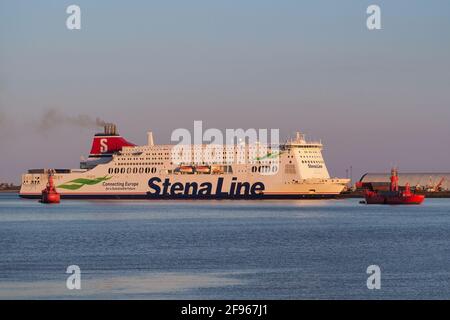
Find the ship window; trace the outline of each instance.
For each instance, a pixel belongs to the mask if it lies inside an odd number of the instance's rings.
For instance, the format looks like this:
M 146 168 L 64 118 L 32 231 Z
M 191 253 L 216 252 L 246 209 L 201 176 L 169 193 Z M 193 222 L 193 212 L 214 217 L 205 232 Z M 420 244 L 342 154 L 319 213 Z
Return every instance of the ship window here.
M 108 171 L 109 174 L 112 174 L 113 172 L 113 168 L 109 168 Z
M 128 174 L 131 173 L 131 168 L 129 167 L 128 166 L 127 171 Z
M 148 168 L 145 168 L 145 172 L 147 175 L 150 171 L 150 168 L 146 167 Z
M 135 166 L 133 169 L 133 173 L 136 174 L 137 173 L 137 169 Z
M 144 172 L 144 168 L 140 167 L 142 168 L 139 168 L 139 173 L 143 174 L 142 173 Z
M 156 168 L 153 167 L 151 170 L 152 173 L 156 173 Z
M 120 171 L 121 174 L 125 173 L 125 168 L 121 168 Z
M 119 168 L 115 168 L 114 171 L 117 175 L 118 174 L 120 169 Z

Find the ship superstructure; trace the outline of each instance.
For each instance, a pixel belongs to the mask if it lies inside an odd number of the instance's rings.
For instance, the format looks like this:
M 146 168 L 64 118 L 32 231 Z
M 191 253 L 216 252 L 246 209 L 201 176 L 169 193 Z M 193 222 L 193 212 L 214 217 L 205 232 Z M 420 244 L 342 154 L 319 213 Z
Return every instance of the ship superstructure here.
M 99 199 L 274 199 L 278 198 L 293 199 L 332 198 L 339 194 L 350 180 L 348 179 L 330 178 L 322 153 L 323 146 L 321 142 L 309 142 L 298 132 L 296 138 L 279 145 L 268 145 L 241 143 L 233 145 L 214 145 L 202 144 L 185 146 L 175 145 L 160 145 L 154 144 L 152 132 L 148 132 L 148 144 L 143 146 L 137 146 L 129 142 L 118 134 L 115 125 L 107 124 L 103 133 L 95 134 L 89 157 L 80 163 L 80 169 L 54 169 L 53 179 L 58 193 L 64 198 Z M 47 182 L 47 174 L 45 169 L 32 169 L 23 175 L 20 196 L 26 198 L 38 198 Z

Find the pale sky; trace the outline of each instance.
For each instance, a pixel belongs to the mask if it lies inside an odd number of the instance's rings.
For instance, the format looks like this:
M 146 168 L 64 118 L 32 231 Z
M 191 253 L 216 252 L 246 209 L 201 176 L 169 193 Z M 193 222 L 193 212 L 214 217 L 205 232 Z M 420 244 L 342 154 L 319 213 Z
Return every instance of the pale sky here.
M 400 0 L 392 1 L 330 0 L 300 1 L 296 0 L 158 1 L 12 1 L 0 0 L 0 181 L 19 182 L 21 173 L 30 168 L 77 167 L 81 155 L 88 155 L 92 136 L 97 130 L 68 123 L 39 131 L 40 120 L 46 111 L 53 109 L 69 117 L 84 115 L 117 123 L 120 133 L 132 142 L 145 144 L 147 130 L 152 129 L 156 143 L 169 143 L 171 131 L 177 128 L 193 128 L 193 120 L 202 120 L 207 128 L 278 128 L 284 138 L 299 130 L 311 138 L 322 139 L 325 145 L 324 155 L 332 176 L 344 177 L 346 169 L 352 164 L 355 179 L 365 172 L 386 171 L 395 163 L 403 171 L 450 171 L 450 1 Z M 366 28 L 366 7 L 377 3 L 382 9 L 382 30 L 370 31 Z M 82 10 L 81 30 L 69 31 L 66 27 L 66 6 L 78 4 Z

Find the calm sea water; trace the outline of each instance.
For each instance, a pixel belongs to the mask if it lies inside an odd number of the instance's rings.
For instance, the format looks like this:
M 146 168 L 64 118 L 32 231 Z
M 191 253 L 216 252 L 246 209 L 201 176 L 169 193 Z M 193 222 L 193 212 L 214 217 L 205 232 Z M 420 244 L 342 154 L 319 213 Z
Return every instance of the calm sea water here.
M 59 205 L 44 205 L 32 200 L 23 200 L 12 194 L 0 194 L 0 299 L 18 298 L 97 299 L 311 299 L 450 299 L 450 199 L 427 199 L 422 206 L 367 206 L 359 204 L 359 199 L 319 201 L 125 201 L 64 201 Z M 81 268 L 81 290 L 67 290 L 66 285 L 66 267 L 75 264 Z M 368 290 L 366 268 L 373 263 L 381 267 L 381 290 Z

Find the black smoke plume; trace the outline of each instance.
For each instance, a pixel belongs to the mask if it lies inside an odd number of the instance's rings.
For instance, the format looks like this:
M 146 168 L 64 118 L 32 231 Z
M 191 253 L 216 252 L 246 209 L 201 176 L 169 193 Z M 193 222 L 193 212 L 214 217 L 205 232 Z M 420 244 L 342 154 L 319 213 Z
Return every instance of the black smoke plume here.
M 61 111 L 56 109 L 49 109 L 45 111 L 40 120 L 37 124 L 37 130 L 41 132 L 45 132 L 54 128 L 67 125 L 80 127 L 85 128 L 95 128 L 102 127 L 107 123 L 99 118 L 92 118 L 91 116 L 84 114 L 74 116 L 70 116 L 65 114 Z

